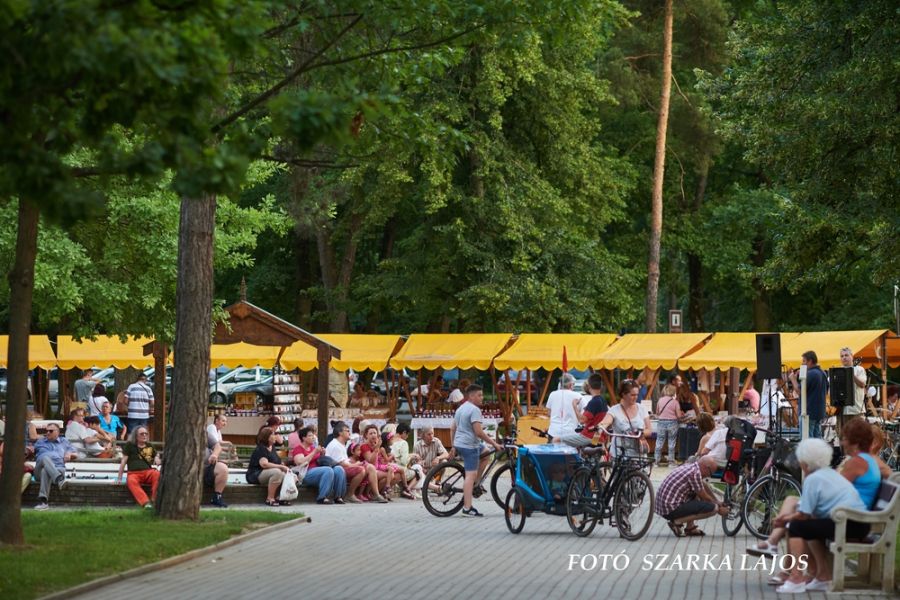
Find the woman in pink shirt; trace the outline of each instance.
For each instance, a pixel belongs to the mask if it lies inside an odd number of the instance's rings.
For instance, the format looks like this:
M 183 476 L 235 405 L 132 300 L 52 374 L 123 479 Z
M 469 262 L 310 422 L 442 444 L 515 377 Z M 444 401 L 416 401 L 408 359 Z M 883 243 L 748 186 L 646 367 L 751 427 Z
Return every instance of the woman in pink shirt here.
M 676 395 L 676 389 L 674 385 L 668 384 L 663 387 L 663 395 L 658 399 L 656 412 L 658 420 L 657 433 L 655 448 L 655 464 L 660 465 L 663 445 L 668 442 L 667 461 L 675 461 L 675 450 L 679 421 L 684 415 Z

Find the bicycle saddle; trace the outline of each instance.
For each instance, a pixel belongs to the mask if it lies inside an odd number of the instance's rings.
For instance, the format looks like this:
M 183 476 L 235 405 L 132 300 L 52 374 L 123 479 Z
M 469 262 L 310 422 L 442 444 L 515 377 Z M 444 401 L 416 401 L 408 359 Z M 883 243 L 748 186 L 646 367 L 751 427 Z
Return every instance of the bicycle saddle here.
M 591 447 L 586 447 L 582 449 L 582 454 L 585 456 L 593 456 L 599 454 L 604 454 L 606 451 L 605 447 L 601 446 L 589 446 Z

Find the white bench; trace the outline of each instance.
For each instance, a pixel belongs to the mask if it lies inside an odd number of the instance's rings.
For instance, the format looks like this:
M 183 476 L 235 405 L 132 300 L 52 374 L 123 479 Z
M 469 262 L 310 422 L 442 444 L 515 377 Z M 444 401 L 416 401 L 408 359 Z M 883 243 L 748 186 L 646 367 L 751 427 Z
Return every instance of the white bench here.
M 865 586 L 880 586 L 883 592 L 893 593 L 895 581 L 894 564 L 896 539 L 900 522 L 900 473 L 893 473 L 889 479 L 881 483 L 873 511 L 859 511 L 847 508 L 836 508 L 830 516 L 835 522 L 835 539 L 830 545 L 830 550 L 834 556 L 834 564 L 831 591 L 843 591 L 846 583 L 861 584 Z M 848 520 L 871 524 L 871 532 L 864 541 L 847 541 L 846 530 Z M 845 575 L 845 564 L 848 553 L 859 553 L 859 570 L 856 578 L 848 579 Z

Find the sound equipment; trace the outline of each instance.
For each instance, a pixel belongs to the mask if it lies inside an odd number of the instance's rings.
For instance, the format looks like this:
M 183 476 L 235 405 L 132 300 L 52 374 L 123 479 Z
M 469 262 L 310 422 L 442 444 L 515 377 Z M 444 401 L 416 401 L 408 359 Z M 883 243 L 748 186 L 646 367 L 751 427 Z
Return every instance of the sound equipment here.
M 831 405 L 837 407 L 854 406 L 854 392 L 853 367 L 834 367 L 829 370 L 829 382 Z
M 683 462 L 689 457 L 697 453 L 701 436 L 700 431 L 696 426 L 688 425 L 679 428 L 677 438 L 677 456 L 678 460 Z
M 757 379 L 777 379 L 782 377 L 782 365 L 780 341 L 780 334 L 757 334 L 756 339 Z

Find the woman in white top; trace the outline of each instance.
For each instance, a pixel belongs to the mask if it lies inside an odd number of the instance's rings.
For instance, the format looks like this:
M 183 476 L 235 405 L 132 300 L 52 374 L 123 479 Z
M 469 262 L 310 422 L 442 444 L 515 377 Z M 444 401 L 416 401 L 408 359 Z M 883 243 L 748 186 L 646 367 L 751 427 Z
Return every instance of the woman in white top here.
M 92 396 L 88 402 L 89 416 L 102 416 L 102 408 L 104 403 L 108 402 L 105 388 L 102 383 L 98 383 L 93 387 Z
M 627 379 L 621 382 L 618 389 L 620 402 L 611 408 L 600 424 L 603 428 L 612 426 L 613 433 L 623 433 L 627 434 L 642 433 L 639 444 L 635 441 L 617 437 L 613 437 L 612 451 L 613 455 L 639 456 L 644 453 L 649 451 L 648 439 L 652 433 L 649 414 L 645 408 L 637 402 L 639 387 L 633 380 Z

